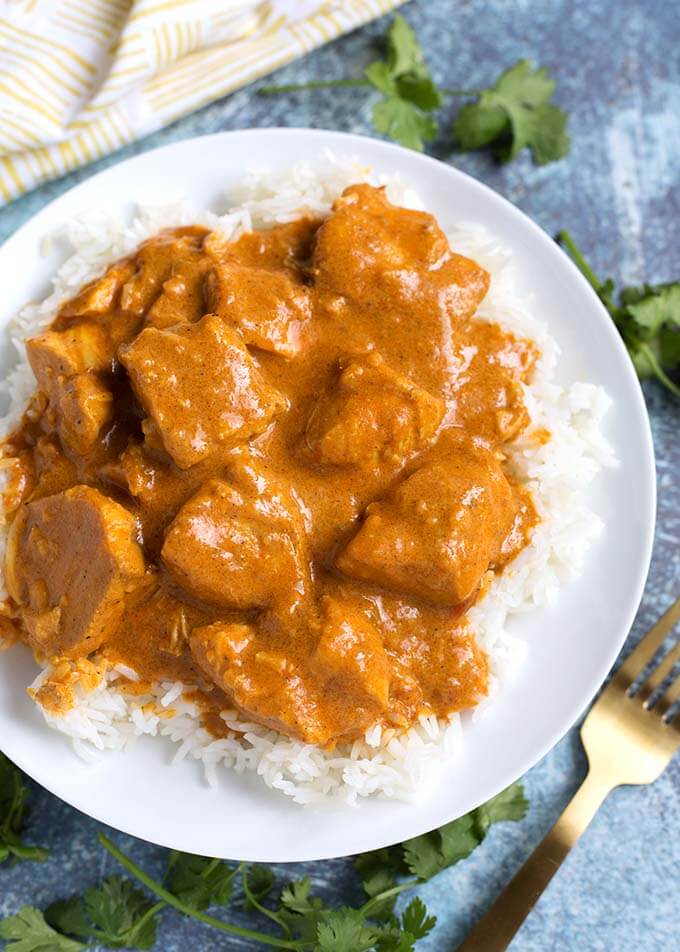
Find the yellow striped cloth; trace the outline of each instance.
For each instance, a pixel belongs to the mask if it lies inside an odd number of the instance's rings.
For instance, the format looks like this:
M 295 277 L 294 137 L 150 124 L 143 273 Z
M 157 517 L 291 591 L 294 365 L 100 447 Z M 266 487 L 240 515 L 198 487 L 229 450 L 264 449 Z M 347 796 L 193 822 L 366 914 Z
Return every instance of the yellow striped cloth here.
M 332 39 L 401 4 L 401 0 L 159 0 L 0 0 L 0 205 L 48 179 L 54 178 L 147 134 L 265 74 Z

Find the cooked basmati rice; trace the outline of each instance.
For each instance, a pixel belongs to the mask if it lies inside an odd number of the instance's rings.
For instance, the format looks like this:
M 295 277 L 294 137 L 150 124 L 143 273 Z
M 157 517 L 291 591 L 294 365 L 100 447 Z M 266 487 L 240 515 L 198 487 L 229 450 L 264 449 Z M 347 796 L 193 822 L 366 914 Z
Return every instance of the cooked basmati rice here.
M 478 313 L 478 319 L 494 321 L 519 335 L 533 339 L 542 351 L 532 383 L 524 389 L 532 426 L 511 448 L 511 464 L 518 479 L 530 485 L 541 520 L 529 547 L 492 583 L 486 596 L 469 612 L 469 620 L 491 661 L 493 687 L 523 655 L 526 646 L 507 631 L 512 616 L 554 601 L 561 586 L 580 572 L 586 550 L 601 527 L 600 519 L 587 508 L 585 487 L 599 469 L 615 461 L 600 427 L 610 401 L 603 389 L 580 382 L 564 388 L 553 381 L 560 348 L 531 310 L 531 301 L 519 295 L 511 254 L 478 226 L 459 225 L 449 236 L 454 249 L 477 260 L 492 274 L 491 288 Z M 208 782 L 215 783 L 218 768 L 257 772 L 267 786 L 303 804 L 334 796 L 351 803 L 364 796 L 413 799 L 436 764 L 453 756 L 464 741 L 464 727 L 458 714 L 443 722 L 426 715 L 405 734 L 375 726 L 353 745 L 328 751 L 283 736 L 230 709 L 221 714 L 231 734 L 216 740 L 202 725 L 198 706 L 183 695 L 192 686 L 164 681 L 145 693 L 125 691 L 125 685 L 138 679 L 133 671 L 120 665 L 108 671 L 89 694 L 78 686 L 76 706 L 61 717 L 42 710 L 48 724 L 70 737 L 78 754 L 89 761 L 97 760 L 97 752 L 122 751 L 143 734 L 168 737 L 177 745 L 175 759 L 190 757 L 202 762 Z M 317 162 L 304 162 L 276 175 L 266 169 L 248 171 L 240 188 L 227 196 L 239 202 L 225 215 L 198 210 L 183 200 L 140 206 L 134 220 L 126 222 L 119 210 L 100 209 L 68 223 L 62 233 L 74 251 L 57 272 L 50 297 L 24 308 L 10 327 L 19 362 L 0 386 L 10 402 L 7 414 L 0 422 L 0 433 L 6 434 L 18 423 L 35 383 L 25 358 L 24 338 L 50 322 L 59 304 L 114 260 L 132 251 L 141 241 L 166 227 L 200 223 L 233 239 L 250 229 L 293 220 L 304 213 L 324 215 L 343 188 L 357 180 L 386 185 L 389 198 L 398 204 L 422 208 L 417 195 L 398 177 L 383 178 L 355 161 L 326 154 Z M 552 436 L 547 443 L 530 438 L 534 430 L 547 430 Z M 37 689 L 50 673 L 44 669 L 30 687 Z M 478 715 L 494 704 L 491 698 L 477 708 Z M 0 558 L 7 535 L 0 527 Z

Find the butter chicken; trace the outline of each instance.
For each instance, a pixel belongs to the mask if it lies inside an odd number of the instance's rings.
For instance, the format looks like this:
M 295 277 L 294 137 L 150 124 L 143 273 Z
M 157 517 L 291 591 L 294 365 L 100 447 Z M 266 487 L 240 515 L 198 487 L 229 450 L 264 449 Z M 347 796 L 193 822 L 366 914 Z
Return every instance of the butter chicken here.
M 443 716 L 474 705 L 487 690 L 487 660 L 466 623 L 466 612 L 494 575 L 526 545 L 536 517 L 529 495 L 506 472 L 504 449 L 529 423 L 522 390 L 538 354 L 533 345 L 473 316 L 488 289 L 489 275 L 476 263 L 453 252 L 433 216 L 392 206 L 381 189 L 359 184 L 347 189 L 324 221 L 309 218 L 246 234 L 233 243 L 200 227 L 177 228 L 154 237 L 62 305 L 51 327 L 26 343 L 38 387 L 22 422 L 3 448 L 11 463 L 5 621 L 54 671 L 40 691 L 40 702 L 58 712 L 74 702 L 71 686 L 88 664 L 124 663 L 147 684 L 170 678 L 192 686 L 210 728 L 218 731 L 220 709 L 233 707 L 291 737 L 324 746 L 356 738 L 375 722 L 406 729 L 424 712 Z

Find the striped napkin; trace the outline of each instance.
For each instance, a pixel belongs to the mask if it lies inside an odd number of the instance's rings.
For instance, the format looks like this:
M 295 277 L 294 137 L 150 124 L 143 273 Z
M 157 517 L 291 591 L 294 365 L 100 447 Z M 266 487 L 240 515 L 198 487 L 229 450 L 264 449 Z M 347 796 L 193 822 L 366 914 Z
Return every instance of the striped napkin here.
M 158 129 L 400 4 L 404 0 L 139 0 L 0 0 L 0 205 L 49 179 L 55 178 Z

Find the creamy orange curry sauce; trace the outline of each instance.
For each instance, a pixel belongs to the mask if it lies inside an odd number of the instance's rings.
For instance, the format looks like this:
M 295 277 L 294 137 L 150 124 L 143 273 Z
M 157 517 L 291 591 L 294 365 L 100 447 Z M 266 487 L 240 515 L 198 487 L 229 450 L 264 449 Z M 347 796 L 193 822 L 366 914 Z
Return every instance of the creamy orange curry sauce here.
M 529 423 L 520 385 L 529 378 L 537 355 L 534 346 L 472 316 L 488 290 L 489 276 L 477 263 L 454 253 L 431 215 L 392 206 L 380 189 L 358 184 L 347 189 L 324 222 L 308 218 L 245 235 L 234 243 L 196 226 L 154 236 L 63 305 L 49 329 L 26 343 L 38 387 L 21 424 L 4 449 L 14 459 L 8 505 L 11 529 L 4 569 L 9 590 L 4 616 L 41 661 L 51 660 L 56 672 L 41 689 L 40 702 L 59 711 L 73 702 L 72 686 L 91 660 L 126 664 L 147 683 L 171 678 L 194 686 L 214 730 L 220 708 L 234 707 L 286 734 L 321 746 L 355 738 L 375 721 L 405 729 L 424 711 L 442 715 L 474 705 L 487 690 L 487 660 L 466 623 L 466 612 L 490 580 L 525 546 L 536 517 L 529 495 L 507 475 L 503 450 Z

